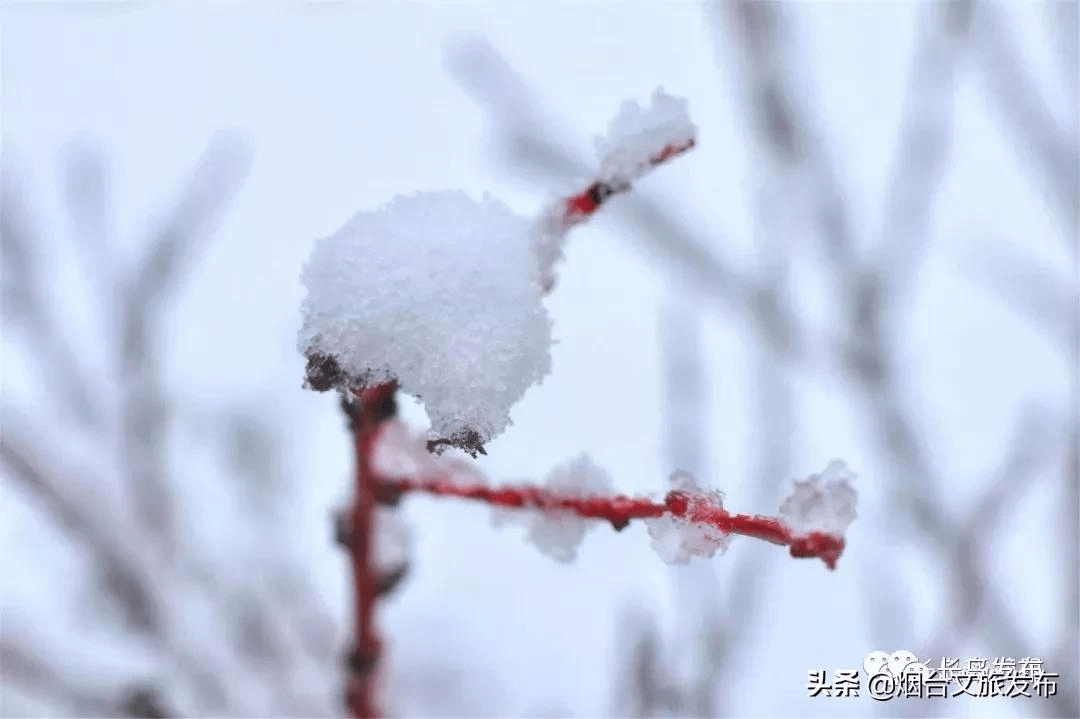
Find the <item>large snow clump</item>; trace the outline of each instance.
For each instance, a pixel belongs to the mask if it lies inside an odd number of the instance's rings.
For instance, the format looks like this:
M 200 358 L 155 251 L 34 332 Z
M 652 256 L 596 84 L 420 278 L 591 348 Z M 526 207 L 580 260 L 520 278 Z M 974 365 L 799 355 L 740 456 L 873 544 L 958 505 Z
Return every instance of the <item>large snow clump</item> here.
M 301 277 L 307 292 L 298 344 L 309 360 L 308 385 L 319 390 L 398 380 L 402 390 L 423 400 L 435 434 L 459 446 L 477 446 L 501 433 L 510 423 L 509 408 L 550 371 L 551 322 L 541 301 L 532 241 L 533 225 L 490 196 L 478 202 L 459 191 L 436 191 L 397 197 L 379 210 L 358 213 L 340 231 L 317 241 Z

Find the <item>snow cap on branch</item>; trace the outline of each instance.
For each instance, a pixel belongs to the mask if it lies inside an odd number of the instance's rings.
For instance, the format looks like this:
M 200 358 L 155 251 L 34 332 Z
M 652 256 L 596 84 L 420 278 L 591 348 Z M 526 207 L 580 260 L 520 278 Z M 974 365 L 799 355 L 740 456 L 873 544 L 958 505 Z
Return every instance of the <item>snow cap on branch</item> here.
M 780 520 L 797 535 L 805 535 L 815 531 L 841 537 L 855 518 L 856 492 L 851 483 L 856 476 L 841 460 L 832 460 L 822 473 L 812 475 L 804 480 L 794 480 L 791 490 L 780 506 Z
M 615 185 L 629 184 L 658 163 L 658 157 L 661 153 L 685 146 L 694 140 L 698 130 L 689 117 L 686 100 L 665 93 L 661 87 L 654 92 L 650 106 L 643 108 L 635 101 L 625 101 L 611 122 L 605 136 L 596 138 L 595 145 L 601 164 L 599 180 Z
M 301 276 L 307 292 L 298 344 L 309 359 L 308 385 L 316 389 L 369 385 L 397 379 L 403 391 L 422 399 L 435 432 L 459 446 L 486 442 L 510 425 L 509 411 L 529 387 L 540 382 L 550 370 L 551 325 L 536 284 L 536 262 L 531 241 L 531 224 L 489 196 L 480 203 L 455 190 L 401 195 L 379 210 L 358 213 L 340 231 L 317 241 Z

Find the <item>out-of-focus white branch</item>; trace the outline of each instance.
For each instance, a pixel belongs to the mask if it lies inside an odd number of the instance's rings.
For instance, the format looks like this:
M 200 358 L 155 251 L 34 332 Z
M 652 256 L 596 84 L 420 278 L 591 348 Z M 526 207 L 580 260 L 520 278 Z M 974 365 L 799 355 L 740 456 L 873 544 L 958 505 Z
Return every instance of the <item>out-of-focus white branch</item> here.
M 1041 177 L 1042 186 L 1057 206 L 1064 241 L 1073 250 L 1080 246 L 1080 141 L 1074 128 L 1065 126 L 1055 118 L 1052 109 L 1040 93 L 1016 43 L 1013 31 L 1002 13 L 1007 9 L 992 2 L 978 2 L 975 7 L 973 36 L 976 64 L 1011 138 L 1027 156 Z
M 895 309 L 913 289 L 919 268 L 929 246 L 933 211 L 948 160 L 952 136 L 953 108 L 960 59 L 968 38 L 971 10 L 969 0 L 949 0 L 921 6 L 915 49 L 909 73 L 900 127 L 885 195 L 885 204 L 878 242 L 872 248 L 871 263 L 884 286 L 883 295 Z
M 162 320 L 162 311 L 177 282 L 186 274 L 187 263 L 211 237 L 239 189 L 251 163 L 251 151 L 240 139 L 227 135 L 219 135 L 212 139 L 188 181 L 174 209 L 147 244 L 144 257 L 121 283 L 119 364 L 117 378 L 121 389 L 123 456 L 126 460 L 130 495 L 137 520 L 151 538 L 165 547 L 167 560 L 176 552 L 175 504 L 166 474 L 165 429 L 169 419 L 169 407 L 159 375 L 160 364 L 156 356 L 156 339 Z
M 489 42 L 480 38 L 461 38 L 447 49 L 446 67 L 465 91 L 487 111 L 496 135 L 495 142 L 500 155 L 509 155 L 516 166 L 543 172 L 562 181 L 578 181 L 592 176 L 595 171 L 569 149 L 567 139 L 574 137 L 573 130 L 547 109 L 543 101 L 530 90 L 527 83 Z
M 989 238 L 967 247 L 957 265 L 960 273 L 1001 299 L 1007 309 L 1020 315 L 1032 326 L 1042 331 L 1051 343 L 1067 355 L 1075 351 L 1076 329 L 1080 324 L 1080 286 L 1074 283 L 1070 286 L 1068 279 L 1050 267 L 1042 266 L 1039 261 L 1013 244 Z

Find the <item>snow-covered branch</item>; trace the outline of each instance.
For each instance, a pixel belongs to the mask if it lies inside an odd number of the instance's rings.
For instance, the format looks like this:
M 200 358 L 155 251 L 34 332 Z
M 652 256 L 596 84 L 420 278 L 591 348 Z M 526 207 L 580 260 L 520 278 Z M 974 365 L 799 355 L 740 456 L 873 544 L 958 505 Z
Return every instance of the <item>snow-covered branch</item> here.
M 692 556 L 709 557 L 727 548 L 731 535 L 741 535 L 788 547 L 792 557 L 818 557 L 832 569 L 844 547 L 843 534 L 855 517 L 856 494 L 851 482 L 855 477 L 842 462 L 833 461 L 823 472 L 795 482 L 781 504 L 778 516 L 732 513 L 724 507 L 722 492 L 703 490 L 687 473 L 677 473 L 672 488 L 662 500 L 620 495 L 611 491 L 611 479 L 584 454 L 551 471 L 543 485 L 491 486 L 479 470 L 463 460 L 430 457 L 422 436 L 415 435 L 399 422 L 388 423 L 382 430 L 375 452 L 375 466 L 383 476 L 381 485 L 390 493 L 417 492 L 483 502 L 496 508 L 537 510 L 529 536 L 545 554 L 566 561 L 573 559 L 585 529 L 584 520 L 597 519 L 610 523 L 617 532 L 634 520 L 645 520 L 654 548 L 667 563 L 683 564 Z

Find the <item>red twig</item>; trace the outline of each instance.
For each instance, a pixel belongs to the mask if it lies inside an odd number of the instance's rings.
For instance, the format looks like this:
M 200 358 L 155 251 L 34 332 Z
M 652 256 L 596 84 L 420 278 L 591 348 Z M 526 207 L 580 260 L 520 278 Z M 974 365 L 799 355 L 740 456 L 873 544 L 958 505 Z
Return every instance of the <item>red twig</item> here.
M 347 661 L 348 670 L 346 692 L 346 703 L 354 719 L 372 719 L 378 715 L 375 705 L 376 671 L 381 648 L 374 621 L 375 604 L 380 591 L 381 580 L 374 557 L 375 508 L 378 479 L 372 465 L 373 451 L 381 425 L 396 414 L 394 395 L 396 388 L 395 384 L 384 384 L 354 392 L 357 401 L 350 413 L 354 437 L 356 464 L 356 481 L 354 502 L 347 533 L 347 542 L 351 555 L 354 579 L 354 593 L 356 622 L 354 644 Z
M 448 477 L 384 479 L 382 484 L 392 493 L 419 492 L 470 499 L 501 507 L 569 510 L 577 516 L 608 520 L 618 531 L 635 519 L 657 518 L 667 513 L 695 524 L 707 524 L 725 533 L 747 536 L 789 547 L 790 555 L 797 558 L 820 557 L 832 570 L 844 547 L 844 538 L 820 532 L 797 536 L 776 517 L 731 513 L 704 497 L 677 490 L 670 491 L 662 502 L 620 495 L 608 496 L 570 496 L 548 488 L 535 486 L 493 487 L 470 483 L 457 483 Z
M 563 257 L 562 245 L 569 229 L 588 220 L 608 198 L 616 194 L 629 191 L 634 180 L 666 161 L 693 148 L 696 143 L 693 136 L 665 146 L 658 152 L 650 156 L 636 168 L 624 169 L 624 173 L 596 180 L 579 193 L 562 199 L 551 211 L 544 214 L 542 226 L 543 231 L 538 237 L 537 247 L 540 264 L 540 288 L 545 295 L 554 288 L 553 264 Z
M 628 182 L 614 182 L 596 181 L 579 194 L 572 196 L 566 200 L 566 218 L 571 221 L 582 221 L 595 212 L 603 202 L 612 195 L 628 191 L 631 186 Z M 696 143 L 694 138 L 690 138 L 683 142 L 666 146 L 659 152 L 649 158 L 648 165 L 654 167 L 694 147 Z

